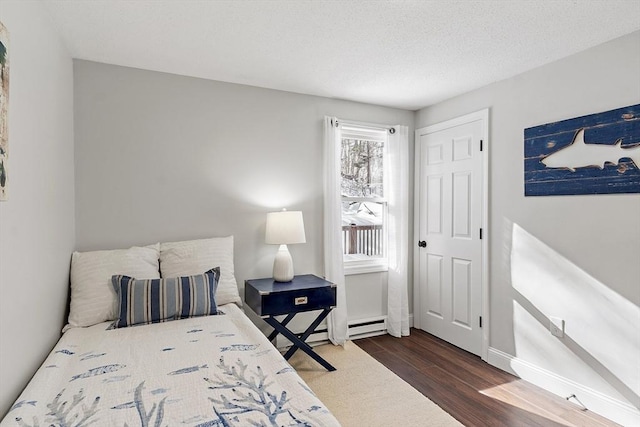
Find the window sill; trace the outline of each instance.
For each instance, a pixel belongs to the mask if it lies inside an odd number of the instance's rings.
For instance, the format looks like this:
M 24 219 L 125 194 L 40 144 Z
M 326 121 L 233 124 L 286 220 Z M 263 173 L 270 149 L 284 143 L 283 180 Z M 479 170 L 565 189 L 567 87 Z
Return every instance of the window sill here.
M 344 262 L 344 272 L 345 276 L 350 275 L 365 274 L 369 273 L 386 272 L 388 271 L 388 265 L 385 261 L 384 263 L 378 262 Z

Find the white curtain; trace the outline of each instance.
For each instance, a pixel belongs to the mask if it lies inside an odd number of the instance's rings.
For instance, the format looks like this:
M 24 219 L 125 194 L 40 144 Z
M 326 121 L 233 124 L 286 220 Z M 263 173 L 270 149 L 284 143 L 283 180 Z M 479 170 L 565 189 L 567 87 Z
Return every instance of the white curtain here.
M 341 132 L 337 117 L 325 117 L 324 122 L 324 250 L 325 279 L 337 285 L 337 306 L 330 314 L 328 318 L 328 329 L 329 339 L 336 345 L 343 345 L 348 339 L 347 307 L 341 236 L 342 221 L 341 216 L 340 168 L 341 162 Z
M 388 193 L 389 241 L 388 253 L 389 257 L 388 282 L 388 320 L 387 328 L 390 335 L 397 337 L 409 335 L 408 282 L 408 223 L 409 219 L 408 212 L 409 184 L 408 127 L 399 125 L 392 128 L 396 131 L 389 134 L 388 144 L 389 165 L 387 165 L 389 189 Z

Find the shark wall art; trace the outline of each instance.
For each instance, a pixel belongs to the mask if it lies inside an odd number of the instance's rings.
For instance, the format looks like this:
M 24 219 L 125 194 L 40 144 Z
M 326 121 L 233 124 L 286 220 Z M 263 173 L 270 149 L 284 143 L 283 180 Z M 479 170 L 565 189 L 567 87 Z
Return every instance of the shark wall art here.
M 640 104 L 524 129 L 524 174 L 525 196 L 631 193 L 640 193 Z

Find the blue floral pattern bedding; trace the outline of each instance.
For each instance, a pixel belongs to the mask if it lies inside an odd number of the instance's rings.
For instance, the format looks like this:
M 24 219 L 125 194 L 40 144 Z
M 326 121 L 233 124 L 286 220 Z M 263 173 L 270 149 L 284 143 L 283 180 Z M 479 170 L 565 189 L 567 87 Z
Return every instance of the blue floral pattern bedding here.
M 338 422 L 279 353 L 236 305 L 230 304 L 220 307 L 224 315 L 200 317 L 156 324 L 108 330 L 109 322 L 86 328 L 75 328 L 66 332 L 3 420 L 0 426 L 128 426 L 190 426 L 194 427 L 233 426 L 339 426 Z

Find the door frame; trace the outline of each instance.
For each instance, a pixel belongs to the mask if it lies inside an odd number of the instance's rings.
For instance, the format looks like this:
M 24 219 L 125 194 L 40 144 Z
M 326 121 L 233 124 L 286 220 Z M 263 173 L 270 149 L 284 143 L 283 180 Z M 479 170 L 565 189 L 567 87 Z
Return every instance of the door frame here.
M 489 166 L 489 108 L 468 114 L 421 128 L 415 130 L 414 201 L 414 227 L 413 294 L 414 326 L 421 329 L 420 285 L 419 281 L 420 273 L 419 269 L 420 265 L 419 259 L 420 251 L 415 249 L 417 243 L 420 239 L 419 233 L 420 229 L 419 223 L 420 219 L 420 186 L 421 146 L 420 142 L 421 136 L 480 120 L 482 124 L 482 159 L 483 163 L 482 194 L 482 218 L 481 225 L 483 232 L 482 240 L 481 285 L 481 293 L 482 297 L 481 306 L 482 326 L 482 360 L 488 361 L 488 357 L 490 333 L 490 323 L 489 250 Z

